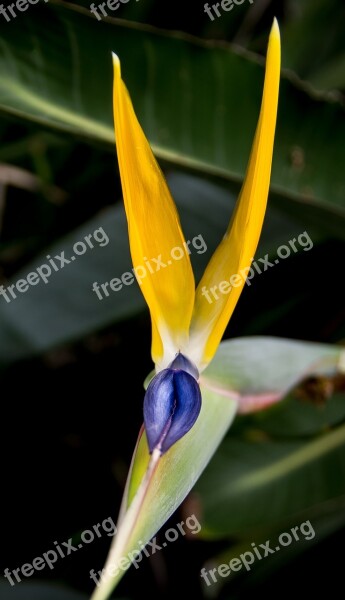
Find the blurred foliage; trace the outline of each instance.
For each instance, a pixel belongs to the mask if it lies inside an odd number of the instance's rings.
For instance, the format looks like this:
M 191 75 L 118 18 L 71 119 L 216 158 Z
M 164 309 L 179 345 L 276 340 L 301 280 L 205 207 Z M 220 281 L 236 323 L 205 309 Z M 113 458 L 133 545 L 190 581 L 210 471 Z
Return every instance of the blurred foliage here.
M 150 324 L 139 289 L 134 284 L 99 301 L 92 289 L 93 281 L 107 282 L 131 268 L 112 129 L 110 49 L 120 53 L 125 78 L 139 116 L 166 173 L 180 212 L 186 239 L 202 233 L 208 247 L 206 254 L 191 253 L 195 273 L 199 275 L 224 232 L 242 180 L 259 106 L 267 35 L 273 16 L 278 16 L 282 31 L 283 73 L 269 210 L 257 257 L 268 254 L 273 262 L 278 248 L 306 230 L 315 244 L 309 252 L 300 250 L 247 285 L 225 336 L 270 335 L 337 344 L 344 340 L 344 299 L 340 261 L 344 251 L 344 135 L 345 49 L 343 39 L 344 5 L 341 0 L 256 0 L 252 7 L 246 2 L 211 22 L 204 12 L 204 2 L 165 3 L 154 0 L 128 1 L 110 19 L 99 22 L 89 13 L 89 2 L 52 1 L 31 6 L 8 24 L 0 15 L 0 268 L 1 282 L 6 288 L 60 252 L 68 253 L 75 242 L 102 226 L 110 239 L 109 245 L 92 249 L 51 277 L 8 303 L 0 296 L 0 354 L 4 410 L 6 462 L 4 476 L 8 499 L 5 504 L 4 567 L 16 568 L 50 548 L 54 539 L 67 539 L 75 532 L 116 513 L 141 417 L 142 382 L 150 367 Z M 188 578 L 194 597 L 204 597 L 198 571 L 205 562 L 238 555 L 238 550 L 309 518 L 317 531 L 313 549 L 303 545 L 303 562 L 298 557 L 301 548 L 296 544 L 235 581 L 223 580 L 224 587 L 213 590 L 219 598 L 250 598 L 255 589 L 274 599 L 280 574 L 285 591 L 295 593 L 297 581 L 332 569 L 334 583 L 341 581 L 341 569 L 336 570 L 335 548 L 343 544 L 344 460 L 344 381 L 320 377 L 306 382 L 275 407 L 255 415 L 239 417 L 180 514 L 198 511 L 208 541 L 193 542 L 182 539 L 121 582 L 120 595 L 137 599 L 144 584 L 151 587 L 153 597 L 175 597 L 180 589 L 179 581 Z M 105 539 L 56 566 L 50 577 L 89 593 L 92 587 L 88 570 L 101 567 L 110 541 Z M 6 581 L 0 587 L 1 598 L 38 598 L 38 591 L 17 586 L 12 590 Z M 276 469 L 278 477 L 263 485 L 269 469 Z M 260 482 L 242 493 L 241 480 Z M 134 377 L 120 377 L 130 369 Z

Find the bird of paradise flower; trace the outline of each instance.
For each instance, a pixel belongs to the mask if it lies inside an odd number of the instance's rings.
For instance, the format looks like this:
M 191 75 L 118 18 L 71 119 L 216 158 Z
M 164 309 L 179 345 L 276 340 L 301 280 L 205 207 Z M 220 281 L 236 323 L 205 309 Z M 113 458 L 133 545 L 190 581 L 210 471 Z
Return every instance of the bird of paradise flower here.
M 242 291 L 246 279 L 210 305 L 201 290 L 208 289 L 234 274 L 248 272 L 259 240 L 265 213 L 269 188 L 277 113 L 280 73 L 280 37 L 278 23 L 274 20 L 269 39 L 261 109 L 244 181 L 230 224 L 196 288 L 188 252 L 172 268 L 153 273 L 148 272 L 140 287 L 150 310 L 152 326 L 152 357 L 155 364 L 155 374 L 148 385 L 144 401 L 144 422 L 133 457 L 118 521 L 118 531 L 109 554 L 101 582 L 93 594 L 93 600 L 105 600 L 135 557 L 133 550 L 140 538 L 141 545 L 147 543 L 182 501 L 210 459 L 236 413 L 236 399 L 217 396 L 217 390 L 211 390 L 202 374 L 215 355 L 225 329 Z M 119 58 L 113 54 L 114 76 L 114 113 L 116 145 L 129 235 L 130 249 L 134 268 L 142 264 L 144 257 L 165 255 L 174 247 L 185 248 L 185 242 L 176 208 L 163 175 L 137 119 L 126 87 L 122 79 Z

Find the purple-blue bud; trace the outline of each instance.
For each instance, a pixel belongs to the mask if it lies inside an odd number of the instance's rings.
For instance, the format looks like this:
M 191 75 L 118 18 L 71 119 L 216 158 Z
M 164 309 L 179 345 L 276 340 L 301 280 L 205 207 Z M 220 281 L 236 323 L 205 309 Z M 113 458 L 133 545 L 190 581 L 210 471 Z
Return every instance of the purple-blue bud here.
M 144 420 L 150 453 L 155 449 L 159 449 L 163 455 L 171 446 L 185 435 L 193 426 L 200 412 L 201 406 L 201 395 L 199 386 L 194 376 L 178 367 L 183 364 L 190 370 L 191 363 L 183 355 L 179 354 L 169 367 L 158 373 L 151 381 L 146 392 L 144 402 Z M 196 367 L 193 372 L 197 374 Z

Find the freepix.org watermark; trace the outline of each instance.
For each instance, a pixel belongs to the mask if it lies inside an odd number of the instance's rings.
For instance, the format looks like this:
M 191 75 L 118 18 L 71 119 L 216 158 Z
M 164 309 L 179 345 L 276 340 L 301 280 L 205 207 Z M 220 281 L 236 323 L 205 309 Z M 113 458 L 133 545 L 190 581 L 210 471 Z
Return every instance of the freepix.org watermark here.
M 313 243 L 307 231 L 303 231 L 298 237 L 288 241 L 288 245 L 281 245 L 277 250 L 278 257 L 272 262 L 269 261 L 269 255 L 267 254 L 262 258 L 255 260 L 251 257 L 251 266 L 246 267 L 238 273 L 234 274 L 227 280 L 222 281 L 208 289 L 203 285 L 201 293 L 210 304 L 220 299 L 219 294 L 226 295 L 230 293 L 232 288 L 242 286 L 244 281 L 250 287 L 251 281 L 256 274 L 261 274 L 278 264 L 281 260 L 285 260 L 290 256 L 292 251 L 296 254 L 301 247 L 304 251 L 308 251 L 313 248 Z
M 20 567 L 11 571 L 7 567 L 4 572 L 4 576 L 12 586 L 22 581 L 22 577 L 27 578 L 31 576 L 37 571 L 41 571 L 47 567 L 51 570 L 53 570 L 56 562 L 61 559 L 82 548 L 84 544 L 88 544 L 94 541 L 96 536 L 100 538 L 104 533 L 108 536 L 114 536 L 117 531 L 114 521 L 110 517 L 105 519 L 100 523 L 93 525 L 92 529 L 84 530 L 80 536 L 81 542 L 76 545 L 72 543 L 73 539 L 69 537 L 68 541 L 59 543 L 54 541 L 54 548 L 47 551 L 40 556 L 33 559 L 31 563 L 25 563 Z
M 222 14 L 221 10 L 222 11 L 228 12 L 234 9 L 234 7 L 242 5 L 244 2 L 248 1 L 252 5 L 254 2 L 254 0 L 221 0 L 221 1 L 211 5 L 211 6 L 207 3 L 204 4 L 204 12 L 209 16 L 210 20 L 215 21 L 215 16 L 219 18 Z
M 283 548 L 289 546 L 292 542 L 296 542 L 300 541 L 302 535 L 302 541 L 305 540 L 309 541 L 315 537 L 315 532 L 309 520 L 293 528 L 288 532 L 284 532 L 279 535 L 278 544 L 272 549 L 270 539 L 258 546 L 254 543 L 251 543 L 252 550 L 240 554 L 239 557 L 231 559 L 229 563 L 223 563 L 207 571 L 205 567 L 201 570 L 200 575 L 208 587 L 217 581 L 219 576 L 223 578 L 228 577 L 231 573 L 240 571 L 243 567 L 249 572 L 255 561 L 263 559 L 279 551 Z
M 207 251 L 207 246 L 202 235 L 200 234 L 183 243 L 183 247 L 177 246 L 171 249 L 169 258 L 162 258 L 162 254 L 155 258 L 151 258 L 143 257 L 143 265 L 138 265 L 130 272 L 125 272 L 119 277 L 114 277 L 111 281 L 103 283 L 99 285 L 97 281 L 93 283 L 92 291 L 96 293 L 99 300 L 110 296 L 109 289 L 114 292 L 118 292 L 125 286 L 131 285 L 136 279 L 141 286 L 144 279 L 147 277 L 148 273 L 153 274 L 172 265 L 174 261 L 179 261 L 186 255 L 192 253 L 191 244 L 198 254 L 202 254 Z
M 4 4 L 0 4 L 0 14 L 5 18 L 7 22 L 10 22 L 12 18 L 16 18 L 20 13 L 24 12 L 32 5 L 37 4 L 40 0 L 20 0 L 16 0 L 16 2 L 10 3 L 4 8 Z M 50 0 L 41 0 L 41 1 L 46 3 Z
M 77 257 L 86 253 L 89 249 L 93 249 L 96 245 L 103 247 L 109 243 L 109 239 L 102 226 L 90 234 L 85 236 L 83 240 L 75 242 L 73 246 L 73 254 L 68 258 L 65 257 L 65 250 L 59 254 L 54 256 L 53 258 L 49 255 L 46 256 L 47 262 L 36 268 L 36 270 L 31 272 L 24 278 L 19 279 L 16 283 L 6 287 L 0 285 L 0 294 L 8 303 L 17 298 L 17 293 L 24 294 L 32 286 L 39 284 L 42 280 L 46 285 L 54 271 L 57 272 L 62 269 L 67 265 L 76 260 Z
M 161 545 L 157 543 L 157 538 L 155 537 L 145 545 L 140 539 L 138 542 L 138 547 L 119 560 L 117 566 L 111 567 L 107 569 L 103 569 L 97 572 L 93 568 L 90 572 L 90 577 L 98 587 L 105 577 L 116 577 L 121 570 L 126 571 L 132 563 L 137 570 L 144 556 L 149 557 L 162 550 L 170 543 L 175 542 L 181 534 L 183 536 L 189 533 L 194 535 L 200 532 L 201 526 L 195 515 L 193 514 L 186 519 L 186 521 L 182 521 L 175 526 L 166 530 L 164 534 L 164 540 Z
M 131 0 L 108 0 L 99 4 L 96 6 L 94 2 L 90 6 L 90 12 L 96 17 L 99 22 L 105 17 L 111 16 L 111 12 L 110 14 L 109 11 L 113 12 L 118 10 L 122 4 L 126 4 Z M 137 3 L 140 0 L 136 0 Z M 103 16 L 100 16 L 100 12 L 101 14 Z

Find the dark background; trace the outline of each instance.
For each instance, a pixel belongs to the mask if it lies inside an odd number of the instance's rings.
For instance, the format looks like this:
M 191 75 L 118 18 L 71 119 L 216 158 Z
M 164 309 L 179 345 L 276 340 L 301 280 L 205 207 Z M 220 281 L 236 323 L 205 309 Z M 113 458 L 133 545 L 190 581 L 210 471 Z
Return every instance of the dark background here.
M 150 352 L 151 335 L 149 317 L 145 310 L 79 339 L 26 358 L 4 361 L 1 367 L 2 429 L 2 568 L 15 569 L 52 548 L 54 540 L 65 541 L 109 517 L 116 518 L 134 445 L 142 419 L 143 381 L 152 367 Z M 54 183 L 67 194 L 67 201 L 55 203 L 32 191 L 8 185 L 2 212 L 0 271 L 5 282 L 54 241 L 69 233 L 105 208 L 122 199 L 115 154 L 54 133 L 54 144 L 50 145 L 48 131 L 4 115 L 1 120 L 2 160 L 14 165 L 39 174 L 43 161 L 48 159 Z M 300 253 L 254 281 L 250 290 L 245 289 L 226 336 L 270 335 L 330 343 L 342 341 L 344 333 L 344 309 L 342 282 L 344 241 L 326 235 L 310 253 Z M 277 16 L 283 27 L 299 28 L 304 39 L 298 75 L 308 80 L 321 64 L 331 63 L 344 49 L 339 40 L 340 23 L 344 24 L 344 7 L 340 0 L 314 2 L 314 10 L 308 9 L 312 3 L 289 0 L 255 2 L 256 10 L 250 17 L 245 4 L 211 23 L 203 11 L 203 3 L 160 2 L 156 0 L 129 1 L 119 16 L 170 30 L 177 30 L 201 37 L 233 42 L 263 54 L 273 16 Z M 343 528 L 274 571 L 254 577 L 240 577 L 226 585 L 218 598 L 248 599 L 256 592 L 268 598 L 285 597 L 301 593 L 318 594 L 321 585 L 328 586 L 328 593 L 342 585 L 342 564 L 344 533 Z M 230 545 L 228 541 L 205 541 L 180 538 L 163 552 L 143 562 L 139 570 L 132 569 L 123 579 L 113 597 L 140 598 L 144 590 L 153 598 L 174 598 L 184 590 L 196 598 L 205 597 L 200 585 L 199 570 L 207 560 Z M 44 570 L 35 574 L 36 578 L 61 583 L 89 594 L 94 587 L 88 575 L 90 569 L 102 569 L 111 540 L 104 534 L 102 538 L 56 564 L 53 571 Z M 1 599 L 17 598 L 8 584 L 0 589 Z M 183 507 L 168 521 L 171 528 L 183 519 Z M 22 140 L 28 151 L 16 159 L 15 148 Z M 294 60 L 293 52 L 287 48 L 286 66 Z M 338 90 L 341 98 L 344 88 L 339 82 Z M 277 307 L 281 309 L 275 318 L 271 314 Z

